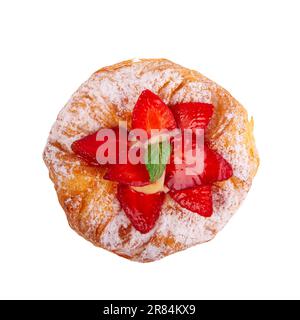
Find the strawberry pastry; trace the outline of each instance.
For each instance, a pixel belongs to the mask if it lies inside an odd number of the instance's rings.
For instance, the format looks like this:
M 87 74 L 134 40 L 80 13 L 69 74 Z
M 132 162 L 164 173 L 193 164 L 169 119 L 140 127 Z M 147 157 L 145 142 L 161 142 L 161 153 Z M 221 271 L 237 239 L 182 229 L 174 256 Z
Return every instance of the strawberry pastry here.
M 44 153 L 44 159 L 57 192 L 59 200 L 67 216 L 70 226 L 82 236 L 96 245 L 126 258 L 141 262 L 153 261 L 196 244 L 211 240 L 226 224 L 247 194 L 257 170 L 259 161 L 252 133 L 254 120 L 249 121 L 246 110 L 225 90 L 199 73 L 182 67 L 164 59 L 126 61 L 97 71 L 77 90 L 60 113 L 51 131 Z

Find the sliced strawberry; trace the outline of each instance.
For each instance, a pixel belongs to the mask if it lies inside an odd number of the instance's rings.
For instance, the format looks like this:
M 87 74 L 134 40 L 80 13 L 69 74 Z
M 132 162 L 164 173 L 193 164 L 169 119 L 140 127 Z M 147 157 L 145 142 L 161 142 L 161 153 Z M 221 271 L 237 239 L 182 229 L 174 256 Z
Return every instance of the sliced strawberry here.
M 216 152 L 212 150 L 206 145 L 204 145 L 204 161 L 202 173 L 198 171 L 196 165 L 196 159 L 191 158 L 189 163 L 188 159 L 189 153 L 184 154 L 186 155 L 181 154 L 182 164 L 175 164 L 175 157 L 173 152 L 171 156 L 170 161 L 166 168 L 166 175 L 165 182 L 166 186 L 170 189 L 176 190 L 180 190 L 196 186 L 208 184 L 212 184 L 213 182 L 220 181 L 228 179 L 232 176 L 233 172 L 231 165 L 220 155 Z M 189 174 L 187 174 L 187 170 L 190 170 Z M 191 171 L 195 171 L 195 174 L 191 173 Z M 193 148 L 195 145 L 193 143 Z
M 94 133 L 81 139 L 77 140 L 72 143 L 71 148 L 73 152 L 81 157 L 86 161 L 91 164 L 97 164 L 96 155 L 97 148 L 104 142 L 96 141 L 97 132 Z
M 213 182 L 226 180 L 230 178 L 233 174 L 233 170 L 231 165 L 219 154 L 215 151 L 207 147 L 205 147 L 205 164 L 204 171 L 202 177 L 204 183 L 207 184 L 212 184 Z
M 109 165 L 106 174 L 104 175 L 104 179 L 121 183 L 133 186 L 142 186 L 150 184 L 150 177 L 145 165 L 141 163 L 137 164 L 132 164 L 128 162 L 127 164 L 117 164 Z
M 212 193 L 211 186 L 199 186 L 193 188 L 177 191 L 173 190 L 169 192 L 170 196 L 183 207 L 202 216 L 206 217 L 210 217 L 212 215 L 213 211 Z
M 81 139 L 74 141 L 71 146 L 72 151 L 76 154 L 81 157 L 90 164 L 95 165 L 99 165 L 99 162 L 97 160 L 97 151 L 99 147 L 107 141 L 107 138 L 103 141 L 97 141 L 97 134 L 102 130 L 107 130 L 106 128 L 102 128 L 96 132 L 85 137 Z M 119 127 L 115 127 L 111 129 L 113 130 L 115 134 L 115 138 L 111 140 L 111 144 L 116 147 L 116 154 L 118 157 L 119 151 L 119 139 L 120 141 L 119 132 Z M 127 136 L 127 134 L 124 134 L 125 139 Z
M 134 191 L 129 186 L 120 184 L 119 183 L 117 193 L 117 197 L 125 213 L 131 222 L 135 229 L 144 234 L 150 231 L 154 226 L 159 216 L 160 212 L 165 196 L 164 192 L 152 194 L 146 194 Z
M 190 102 L 186 103 L 179 103 L 170 107 L 172 111 L 178 127 L 181 129 L 205 129 L 209 122 L 213 114 L 213 110 L 214 108 L 212 104 L 201 103 L 197 102 Z
M 141 129 L 146 130 L 149 134 L 151 131 L 151 129 L 157 129 L 161 130 L 164 129 L 171 130 L 176 128 L 176 122 L 172 113 L 168 106 L 156 95 L 149 90 L 144 90 L 139 97 L 133 110 L 132 119 L 132 129 Z

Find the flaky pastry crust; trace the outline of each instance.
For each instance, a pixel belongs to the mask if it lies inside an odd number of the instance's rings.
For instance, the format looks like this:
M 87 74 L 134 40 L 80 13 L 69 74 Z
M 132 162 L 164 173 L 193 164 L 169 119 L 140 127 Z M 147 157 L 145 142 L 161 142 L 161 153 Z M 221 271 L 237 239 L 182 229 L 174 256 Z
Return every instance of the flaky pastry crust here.
M 147 59 L 143 60 L 128 60 L 115 65 L 103 68 L 94 73 L 73 95 L 61 112 L 52 128 L 43 156 L 56 190 L 59 201 L 66 214 L 69 224 L 75 231 L 95 245 L 129 259 L 141 262 L 153 261 L 191 246 L 211 240 L 225 225 L 245 198 L 259 165 L 259 160 L 253 136 L 253 120 L 248 121 L 247 111 L 226 90 L 197 72 L 183 67 L 165 59 Z M 234 174 L 232 178 L 224 182 L 216 183 L 213 187 L 214 214 L 208 219 L 182 208 L 167 195 L 159 218 L 153 230 L 146 234 L 142 234 L 135 230 L 121 208 L 116 197 L 116 183 L 103 180 L 104 168 L 90 166 L 74 154 L 70 147 L 73 141 L 94 132 L 102 127 L 112 127 L 117 125 L 119 120 L 125 120 L 130 124 L 132 110 L 139 95 L 144 89 L 148 89 L 159 95 L 167 105 L 182 102 L 201 102 L 212 103 L 215 107 L 214 115 L 205 134 L 210 146 L 218 152 L 233 166 Z

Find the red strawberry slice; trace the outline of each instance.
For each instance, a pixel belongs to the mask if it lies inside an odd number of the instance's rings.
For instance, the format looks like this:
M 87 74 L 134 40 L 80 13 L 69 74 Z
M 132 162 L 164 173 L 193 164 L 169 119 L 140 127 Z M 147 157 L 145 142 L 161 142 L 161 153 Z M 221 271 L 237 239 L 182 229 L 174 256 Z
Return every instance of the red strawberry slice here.
M 128 162 L 127 164 L 117 164 L 109 165 L 106 174 L 104 175 L 104 179 L 121 183 L 133 186 L 142 186 L 150 184 L 150 177 L 145 165 L 141 163 L 137 164 L 132 164 Z
M 97 160 L 97 151 L 99 147 L 107 141 L 107 138 L 103 141 L 97 141 L 97 134 L 103 130 L 107 130 L 106 128 L 102 128 L 96 132 L 76 141 L 72 142 L 71 148 L 74 153 L 81 157 L 90 164 L 95 165 L 99 165 L 99 162 Z M 113 149 L 116 151 L 116 157 L 118 160 L 119 148 L 119 142 L 120 138 L 119 133 L 119 127 L 115 127 L 110 130 L 114 130 L 115 136 L 112 140 L 111 138 L 111 144 L 117 149 Z M 127 139 L 127 132 L 120 139 Z M 120 130 L 124 130 L 121 127 Z
M 202 216 L 206 217 L 210 217 L 212 215 L 213 211 L 212 193 L 211 186 L 199 186 L 193 188 L 177 191 L 172 190 L 169 193 L 172 198 L 183 207 Z
M 160 212 L 165 196 L 164 192 L 152 194 L 146 194 L 134 191 L 129 186 L 120 184 L 119 183 L 117 193 L 117 197 L 125 213 L 130 220 L 135 229 L 144 234 L 150 231 L 154 226 L 159 216 Z
M 171 111 L 167 105 L 155 94 L 148 90 L 144 90 L 139 97 L 133 110 L 132 119 L 132 129 L 141 129 L 146 130 L 149 134 L 151 131 L 151 129 L 157 129 L 162 130 L 164 129 L 171 130 L 176 128 L 176 123 L 173 115 Z
M 170 189 L 176 190 L 180 190 L 193 187 L 199 185 L 212 184 L 213 182 L 220 181 L 228 179 L 232 176 L 233 172 L 231 165 L 220 155 L 216 152 L 212 150 L 206 145 L 204 145 L 204 164 L 202 172 L 200 174 L 196 169 L 196 160 L 192 158 L 188 159 L 189 154 L 187 152 L 185 155 L 181 154 L 182 164 L 175 164 L 174 149 L 171 156 L 170 161 L 166 168 L 166 175 L 165 182 L 166 186 Z M 195 171 L 195 174 L 187 173 L 187 169 Z M 196 146 L 193 144 L 193 148 Z M 187 161 L 190 160 L 190 163 Z
M 207 184 L 212 184 L 213 182 L 226 180 L 230 178 L 233 174 L 233 170 L 231 165 L 219 154 L 215 151 L 207 147 L 205 149 L 205 165 L 203 174 L 202 178 L 204 183 Z
M 181 129 L 194 129 L 198 128 L 201 129 L 205 129 L 212 117 L 214 108 L 212 104 L 203 103 L 195 102 L 189 102 L 187 103 L 179 103 L 170 107 L 172 111 L 178 127 Z
M 135 186 L 142 186 L 150 184 L 150 176 L 145 164 L 141 163 L 133 164 L 130 161 L 130 155 L 129 151 L 131 150 L 128 143 L 127 158 L 127 163 L 125 164 L 120 163 L 114 164 L 109 164 L 106 174 L 104 175 L 104 179 L 118 182 L 124 184 Z M 139 147 L 134 153 L 141 156 Z

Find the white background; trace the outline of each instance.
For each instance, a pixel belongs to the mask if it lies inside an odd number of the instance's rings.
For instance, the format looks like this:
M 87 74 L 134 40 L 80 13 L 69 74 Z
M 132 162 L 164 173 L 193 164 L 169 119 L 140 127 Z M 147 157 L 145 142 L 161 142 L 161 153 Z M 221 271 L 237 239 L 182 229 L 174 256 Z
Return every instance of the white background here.
M 0 298 L 75 298 L 110 299 L 163 298 L 194 299 L 225 298 L 231 299 L 258 298 L 300 298 L 300 252 L 299 166 L 300 90 L 299 1 L 190 1 L 141 1 L 28 1 L 0 1 L 0 113 L 1 117 L 0 194 Z M 77 235 L 69 228 L 42 160 L 42 152 L 51 126 L 61 108 L 80 84 L 98 68 L 134 57 L 164 57 L 199 71 L 229 90 L 248 110 L 255 119 L 255 133 L 261 160 L 261 166 L 248 197 L 232 220 L 214 240 L 149 264 L 134 263 L 95 247 Z

